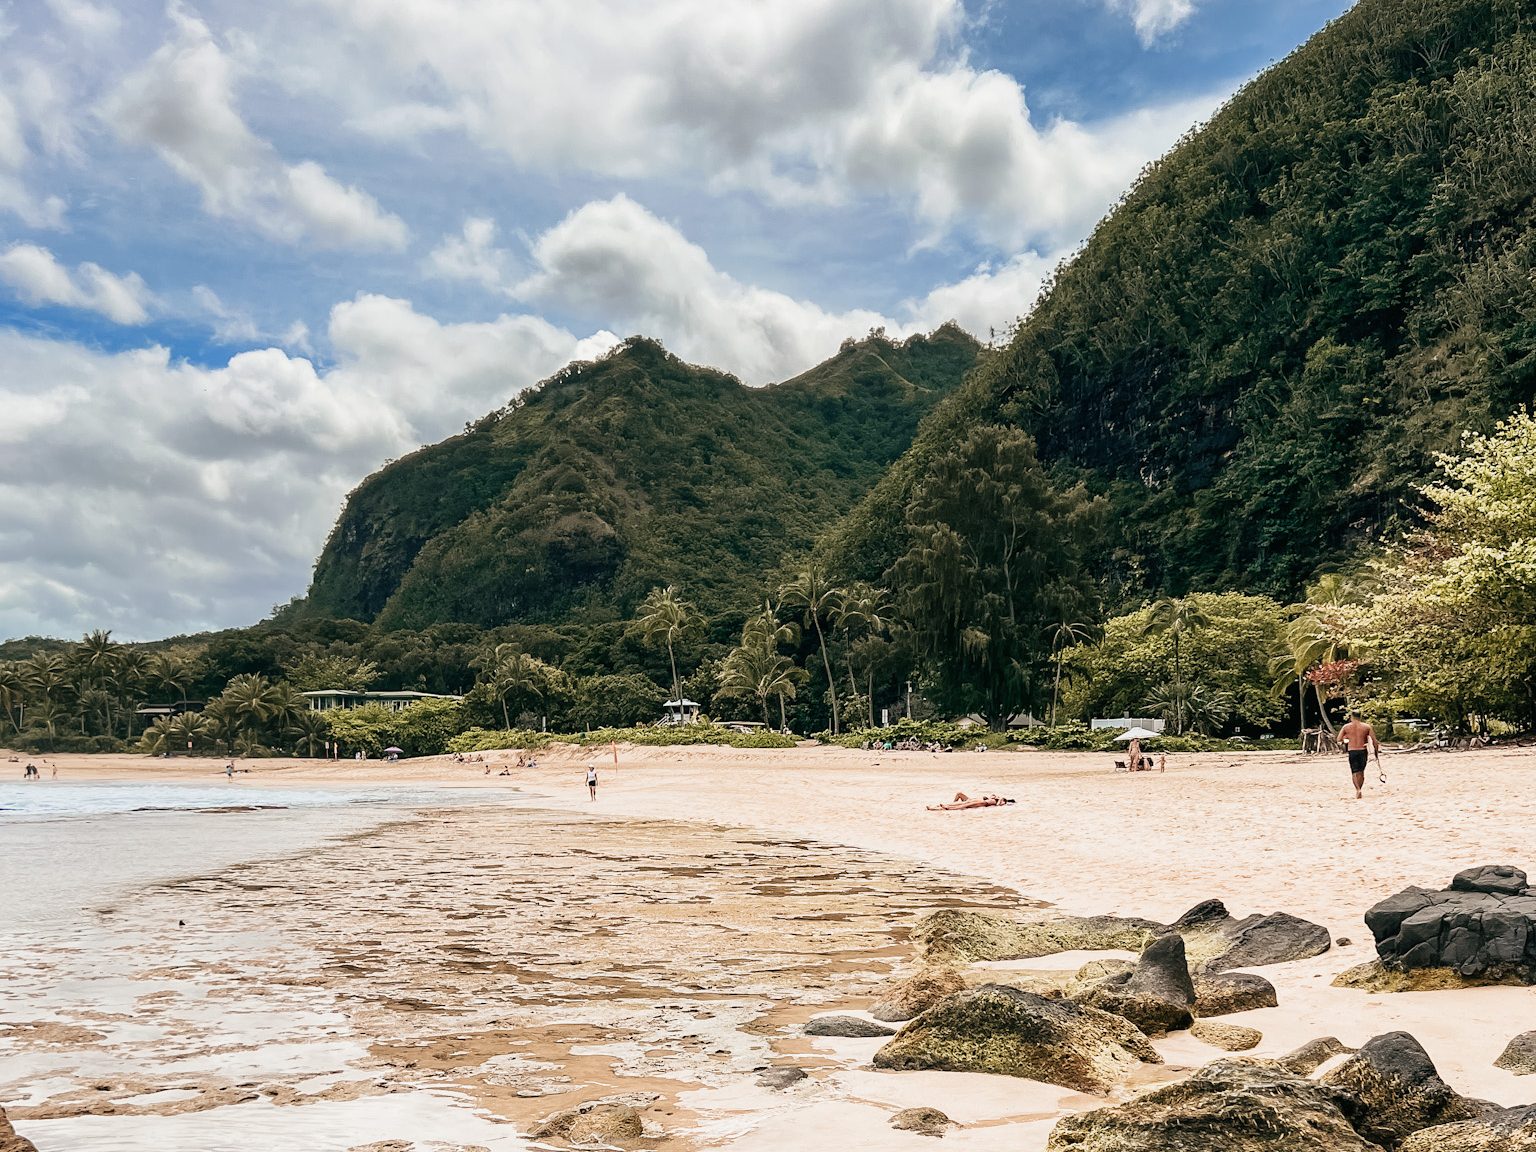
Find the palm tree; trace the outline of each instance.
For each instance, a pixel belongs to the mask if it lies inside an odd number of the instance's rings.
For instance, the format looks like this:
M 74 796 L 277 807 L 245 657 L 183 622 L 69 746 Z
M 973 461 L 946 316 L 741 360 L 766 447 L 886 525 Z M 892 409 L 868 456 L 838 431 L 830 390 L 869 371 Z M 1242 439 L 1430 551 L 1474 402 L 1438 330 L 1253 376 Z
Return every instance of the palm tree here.
M 150 659 L 147 671 L 147 679 L 154 686 L 175 696 L 174 704 L 183 700 L 192 683 L 198 677 L 193 661 L 179 651 L 159 652 Z
M 1163 598 L 1153 604 L 1149 618 L 1144 630 L 1144 634 L 1166 634 L 1172 636 L 1174 651 L 1174 667 L 1175 711 L 1174 716 L 1175 734 L 1182 734 L 1184 730 L 1184 712 L 1185 696 L 1181 662 L 1181 639 L 1208 625 L 1210 621 L 1192 598 Z
M 805 624 L 813 628 L 817 636 L 828 686 L 832 716 L 832 735 L 838 735 L 840 728 L 836 686 L 832 674 L 826 639 L 821 619 L 834 617 L 845 595 L 845 591 L 832 584 L 819 564 L 813 563 L 780 590 L 781 603 L 787 607 L 801 607 Z
M 184 750 L 189 751 L 210 734 L 210 722 L 202 713 L 185 712 L 179 714 L 158 719 L 147 729 L 142 738 L 150 752 L 175 754 Z
M 860 632 L 866 642 L 877 639 L 887 631 L 891 622 L 891 608 L 885 590 L 861 583 L 850 587 L 838 605 L 834 617 L 834 623 L 837 630 L 846 636 L 854 632 Z M 868 691 L 865 697 L 867 727 L 874 728 L 873 693 L 874 661 L 867 661 Z M 854 675 L 853 661 L 854 643 L 848 642 L 844 651 L 853 699 L 857 700 L 860 694 Z
M 296 715 L 292 728 L 299 736 L 310 757 L 317 755 L 316 748 L 329 737 L 330 731 L 329 720 L 323 712 L 307 708 Z
M 0 663 L 0 713 L 13 731 L 19 731 L 20 725 L 19 715 L 26 697 L 26 682 L 21 669 L 16 663 Z
M 1064 659 L 1066 650 L 1084 642 L 1091 636 L 1091 625 L 1081 622 L 1064 621 L 1059 622 L 1050 629 L 1052 651 L 1055 663 L 1055 668 L 1049 727 L 1055 728 L 1057 720 L 1057 706 Z
M 805 679 L 806 673 L 778 650 L 781 643 L 795 643 L 798 639 L 798 631 L 793 624 L 781 624 L 772 603 L 765 603 L 763 611 L 748 619 L 743 629 L 741 644 L 727 656 L 721 667 L 721 696 L 754 697 L 759 703 L 764 723 L 771 723 L 768 710 L 770 698 L 778 698 L 781 716 L 781 729 L 787 729 L 787 714 L 785 701 L 796 697 L 798 683 Z
M 1229 693 L 1211 690 L 1199 684 L 1187 688 L 1170 683 L 1161 686 L 1144 705 L 1151 714 L 1169 720 L 1180 717 L 1186 720 L 1190 729 L 1204 734 L 1219 728 L 1232 714 L 1233 702 Z
M 1307 674 L 1318 667 L 1349 658 L 1353 655 L 1349 635 L 1349 610 L 1367 599 L 1370 589 L 1369 581 L 1333 573 L 1325 575 L 1308 588 L 1305 601 L 1291 607 L 1289 620 L 1282 633 L 1283 650 L 1270 661 L 1276 673 L 1275 692 L 1288 688 L 1293 676 L 1297 684 L 1300 727 L 1305 731 L 1305 701 Z M 1331 735 L 1334 727 L 1327 713 L 1327 700 L 1321 683 L 1313 681 L 1312 686 L 1320 718 L 1320 726 Z
M 495 649 L 490 678 L 492 689 L 502 706 L 505 730 L 511 731 L 508 697 L 514 694 L 534 695 L 543 701 L 548 685 L 548 667 L 541 661 L 511 644 L 500 644 Z
M 641 616 L 637 619 L 641 634 L 647 642 L 664 641 L 668 653 L 672 676 L 674 701 L 682 701 L 681 690 L 675 655 L 675 645 L 684 635 L 693 618 L 692 605 L 681 598 L 675 586 L 669 585 L 663 588 L 652 589 L 640 606 Z
M 242 733 L 243 719 L 227 693 L 214 700 L 198 715 L 204 724 L 200 733 L 218 745 L 222 745 L 228 753 L 234 754 L 236 743 Z M 189 712 L 181 715 L 195 715 Z
M 226 702 L 235 719 L 238 731 L 246 736 L 248 741 L 254 743 L 260 728 L 278 717 L 282 701 L 274 686 L 263 674 L 240 674 L 229 681 L 220 700 Z

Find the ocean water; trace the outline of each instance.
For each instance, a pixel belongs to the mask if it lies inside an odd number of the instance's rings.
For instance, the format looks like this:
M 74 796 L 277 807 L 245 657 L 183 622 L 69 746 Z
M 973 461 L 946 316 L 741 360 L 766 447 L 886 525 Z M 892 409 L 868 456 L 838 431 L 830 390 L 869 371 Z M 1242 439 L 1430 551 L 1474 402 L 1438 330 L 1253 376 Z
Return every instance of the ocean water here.
M 296 972 L 312 962 L 280 934 L 254 922 L 243 933 L 217 933 L 181 920 L 175 885 L 254 861 L 290 859 L 332 841 L 412 818 L 418 810 L 506 802 L 516 795 L 510 790 L 391 786 L 295 788 L 213 778 L 206 783 L 102 783 L 52 779 L 0 782 L 0 989 L 0 1102 L 30 1104 L 94 1079 L 177 1077 L 189 1083 L 300 1080 L 314 1089 L 367 1068 L 368 1048 L 349 1034 L 346 1014 L 325 995 L 219 982 L 226 966 L 283 954 Z M 472 1147 L 508 1152 L 526 1147 L 509 1125 L 494 1123 L 450 1093 L 415 1091 L 384 1097 L 277 1108 L 265 1099 L 181 1115 L 85 1116 L 15 1122 L 41 1149 L 97 1152 L 337 1152 L 382 1139 L 405 1139 L 413 1149 Z M 91 1019 L 107 1039 L 87 1047 L 37 1045 L 3 1038 L 5 1024 Z M 144 1011 L 144 996 L 172 992 L 184 1003 L 185 1042 Z

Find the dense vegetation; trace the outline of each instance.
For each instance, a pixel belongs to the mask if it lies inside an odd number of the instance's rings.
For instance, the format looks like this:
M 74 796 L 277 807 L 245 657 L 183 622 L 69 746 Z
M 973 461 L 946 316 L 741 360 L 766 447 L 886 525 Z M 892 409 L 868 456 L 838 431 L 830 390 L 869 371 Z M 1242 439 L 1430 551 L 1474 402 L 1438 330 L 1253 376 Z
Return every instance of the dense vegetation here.
M 898 345 L 877 334 L 796 380 L 757 391 L 634 339 L 601 362 L 573 366 L 508 408 L 370 478 L 353 494 L 318 564 L 309 596 L 254 629 L 124 648 L 105 635 L 0 646 L 0 739 L 28 748 L 62 745 L 308 750 L 328 738 L 367 751 L 395 743 L 413 752 L 510 746 L 546 729 L 606 739 L 655 718 L 668 696 L 695 699 L 707 714 L 863 744 L 882 715 L 910 715 L 914 740 L 972 712 L 996 729 L 1021 712 L 1048 720 L 1049 732 L 1018 739 L 1053 747 L 1104 747 L 1081 722 L 1107 713 L 1163 718 L 1185 748 L 1222 735 L 1331 728 L 1345 702 L 1466 734 L 1536 728 L 1536 423 L 1524 410 L 1536 388 L 1536 15 L 1515 0 L 1364 0 L 1152 167 L 1055 282 L 1005 349 L 985 353 L 952 327 Z M 464 700 L 318 722 L 299 713 L 299 690 L 374 685 L 463 694 Z M 135 701 L 187 697 L 208 704 L 143 736 L 132 727 Z M 708 723 L 679 737 L 726 738 Z
M 981 348 L 961 330 L 950 326 L 898 343 L 874 333 L 801 377 L 755 390 L 722 373 L 685 364 L 648 339 L 632 339 L 598 362 L 575 364 L 457 436 L 389 465 L 354 491 L 318 561 L 308 597 L 292 614 L 377 621 L 388 629 L 417 629 L 449 621 L 489 627 L 512 623 L 602 622 L 623 619 L 654 587 L 686 582 L 692 596 L 712 614 L 741 609 L 762 594 L 763 578 L 852 506 L 906 447 L 920 418 L 973 367 Z
M 926 421 L 912 449 L 825 545 L 833 569 L 848 579 L 876 579 L 906 548 L 900 513 L 935 458 L 975 426 L 996 423 L 1023 428 L 1063 485 L 1083 480 L 1113 506 L 1100 564 L 1111 605 L 1165 592 L 1230 590 L 1293 597 L 1322 570 L 1364 552 L 1410 517 L 1414 489 L 1466 427 L 1484 431 L 1532 397 L 1536 381 L 1536 231 L 1536 14 L 1518 0 L 1365 0 L 1284 62 L 1264 74 L 1152 169 L 1056 279 L 1011 343 Z

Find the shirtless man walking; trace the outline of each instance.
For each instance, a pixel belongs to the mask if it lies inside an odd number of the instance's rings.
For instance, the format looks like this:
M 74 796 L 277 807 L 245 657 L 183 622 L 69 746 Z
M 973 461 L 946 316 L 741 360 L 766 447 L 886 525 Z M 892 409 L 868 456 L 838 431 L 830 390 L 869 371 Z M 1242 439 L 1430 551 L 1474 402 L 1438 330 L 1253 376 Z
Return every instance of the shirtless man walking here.
M 1362 798 L 1362 789 L 1370 752 L 1374 751 L 1379 762 L 1380 745 L 1373 727 L 1362 720 L 1359 710 L 1351 710 L 1349 722 L 1344 725 L 1339 735 L 1346 748 L 1351 775 L 1357 799 Z

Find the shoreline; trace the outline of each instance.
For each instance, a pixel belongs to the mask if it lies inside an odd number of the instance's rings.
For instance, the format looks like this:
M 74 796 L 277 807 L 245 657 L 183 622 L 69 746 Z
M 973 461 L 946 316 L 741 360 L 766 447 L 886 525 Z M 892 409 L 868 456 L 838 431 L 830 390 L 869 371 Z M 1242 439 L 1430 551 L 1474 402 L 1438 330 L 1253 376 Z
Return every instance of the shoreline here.
M 788 1099 L 755 1088 L 738 1066 L 690 1085 L 710 1062 L 691 1050 L 644 1057 L 648 1026 L 664 1048 L 686 1033 L 678 1013 L 663 1029 L 638 1008 L 609 1022 L 630 1039 L 604 1046 L 491 1029 L 473 1053 L 489 1062 L 520 1053 L 509 1072 L 469 1074 L 451 1060 L 437 1072 L 464 1077 L 482 1106 L 519 1122 L 581 1093 L 521 1098 L 486 1084 L 497 1077 L 579 1074 L 617 1090 L 661 1091 L 674 1134 L 662 1147 L 792 1148 L 810 1120 L 861 1148 L 906 1147 L 877 1121 L 897 1103 L 932 1103 L 972 1126 L 951 1134 L 973 1148 L 1039 1149 L 1058 1114 L 1098 1104 L 1058 1089 L 967 1074 L 867 1072 L 877 1041 L 804 1040 L 795 1031 L 811 1013 L 868 1007 L 874 977 L 911 959 L 896 928 L 922 914 L 920 894 L 937 881 L 958 891 L 1006 893 L 1016 915 L 1042 900 L 1069 914 L 1115 913 L 1168 921 L 1203 898 L 1223 898 L 1234 914 L 1290 911 L 1353 941 L 1314 959 L 1261 970 L 1279 989 L 1280 1007 L 1232 1017 L 1265 1033 L 1257 1055 L 1274 1055 L 1328 1033 L 1352 1045 L 1398 1027 L 1415 1034 L 1459 1092 L 1515 1105 L 1535 1094 L 1491 1062 L 1531 1003 L 1532 989 L 1496 988 L 1386 996 L 1330 988 L 1331 977 L 1375 954 L 1360 916 L 1373 902 L 1412 883 L 1439 887 L 1459 868 L 1482 863 L 1532 864 L 1517 851 L 1535 811 L 1536 758 L 1520 749 L 1385 758 L 1390 784 L 1354 802 L 1342 760 L 1256 751 L 1175 756 L 1167 774 L 1112 774 L 1102 755 L 1054 753 L 864 753 L 838 749 L 755 750 L 621 747 L 619 770 L 587 749 L 541 751 L 539 770 L 500 778 L 501 757 L 461 765 L 446 757 L 396 762 L 240 761 L 254 770 L 231 784 L 251 803 L 270 788 L 518 789 L 506 802 L 420 812 L 416 828 L 389 848 L 335 844 L 318 853 L 349 877 L 338 896 L 315 884 L 304 898 L 251 905 L 250 918 L 281 924 L 307 901 L 329 901 L 338 916 L 370 916 L 368 860 L 394 859 L 400 882 L 437 895 L 410 928 L 412 941 L 491 932 L 477 947 L 499 956 L 523 947 L 484 918 L 504 895 L 469 900 L 487 872 L 513 870 L 533 907 L 561 892 L 574 927 L 609 933 L 648 954 L 644 923 L 696 923 L 666 902 L 679 882 L 743 921 L 746 941 L 784 930 L 773 918 L 804 882 L 817 900 L 839 900 L 860 923 L 853 949 L 836 919 L 798 938 L 819 990 L 768 983 L 773 1010 L 706 1023 L 715 1041 L 747 1060 L 741 1039 L 812 1070 L 812 1081 Z M 174 765 L 141 757 L 59 757 L 61 780 L 222 784 L 222 758 Z M 517 1010 L 530 1021 L 557 1004 L 585 1003 L 582 985 L 516 961 Z M 771 866 L 800 879 L 757 889 L 752 853 L 782 854 L 795 844 L 812 859 L 857 861 L 801 876 L 783 859 Z M 925 805 L 959 788 L 1015 795 L 1017 806 L 969 812 L 926 812 Z M 1155 1042 L 1175 1076 L 1221 1054 L 1183 1033 Z M 560 928 L 557 938 L 593 974 L 630 963 Z M 682 995 L 676 972 L 623 995 L 654 1007 Z M 882 878 L 873 890 L 835 898 L 840 868 L 871 869 Z M 450 981 L 467 1000 L 507 994 L 500 982 L 464 987 Z M 599 802 L 588 802 L 582 780 L 586 762 L 600 767 Z M 535 840 L 545 862 L 537 877 L 518 872 Z M 293 861 L 283 883 L 298 884 L 312 862 Z M 236 870 L 279 876 L 284 870 L 260 860 Z M 434 961 L 417 976 L 426 987 L 448 970 Z M 990 968 L 1051 970 L 1059 959 Z M 745 872 L 715 860 L 744 852 Z M 675 878 L 652 892 L 649 874 Z M 702 957 L 722 952 L 696 939 Z M 377 936 L 400 928 L 379 920 Z

